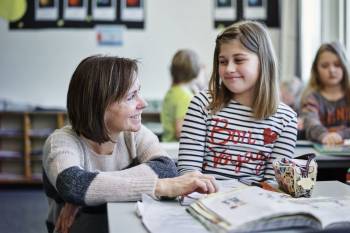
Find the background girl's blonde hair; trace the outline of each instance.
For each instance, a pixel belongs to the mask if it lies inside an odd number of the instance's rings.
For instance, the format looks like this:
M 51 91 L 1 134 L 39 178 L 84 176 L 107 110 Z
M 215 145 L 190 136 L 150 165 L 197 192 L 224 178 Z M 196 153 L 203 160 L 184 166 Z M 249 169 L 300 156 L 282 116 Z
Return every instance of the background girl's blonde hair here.
M 212 97 L 212 99 L 209 104 L 209 110 L 214 113 L 220 110 L 228 104 L 234 95 L 221 83 L 218 71 L 219 62 L 218 57 L 220 53 L 221 44 L 229 43 L 237 39 L 244 47 L 258 56 L 260 65 L 260 69 L 259 72 L 260 76 L 257 81 L 254 92 L 255 93 L 252 108 L 254 118 L 259 119 L 264 119 L 274 114 L 277 110 L 279 102 L 279 90 L 277 76 L 277 63 L 275 54 L 271 40 L 265 27 L 260 23 L 252 21 L 241 21 L 226 28 L 222 33 L 217 36 L 213 62 L 213 71 L 209 83 L 209 91 Z
M 320 80 L 320 78 L 317 67 L 319 58 L 322 53 L 327 51 L 332 53 L 336 55 L 339 59 L 341 66 L 343 70 L 343 78 L 341 82 L 341 85 L 344 91 L 346 97 L 346 101 L 350 104 L 350 83 L 349 79 L 350 71 L 350 66 L 349 61 L 346 55 L 346 52 L 344 47 L 341 43 L 337 42 L 331 42 L 329 43 L 325 43 L 321 45 L 317 52 L 312 65 L 311 71 L 310 78 L 302 96 L 302 103 L 305 102 L 308 95 L 315 91 L 318 92 L 323 89 L 323 85 Z

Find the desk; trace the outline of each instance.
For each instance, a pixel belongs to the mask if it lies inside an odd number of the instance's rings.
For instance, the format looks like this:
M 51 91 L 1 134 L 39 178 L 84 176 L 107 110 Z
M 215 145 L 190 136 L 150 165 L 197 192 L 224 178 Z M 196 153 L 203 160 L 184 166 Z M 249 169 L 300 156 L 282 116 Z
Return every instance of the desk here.
M 319 153 L 315 150 L 313 149 L 312 144 L 308 141 L 302 141 L 302 143 L 298 143 L 297 147 L 296 148 L 295 152 L 296 156 L 308 153 L 315 153 L 316 155 L 316 159 L 319 168 L 350 168 L 350 156 L 338 156 L 324 155 Z M 177 161 L 178 157 L 179 143 L 177 142 L 167 142 L 169 143 L 162 142 L 161 144 L 163 147 L 168 153 L 172 158 L 173 160 Z
M 316 159 L 319 168 L 349 168 L 350 166 L 350 154 L 349 156 L 339 155 L 327 155 L 321 154 L 314 149 L 311 141 L 298 141 L 297 144 L 295 152 L 296 156 L 308 153 L 315 153 L 316 155 Z
M 119 233 L 123 232 L 142 233 L 147 233 L 147 230 L 143 226 L 140 218 L 137 217 L 135 211 L 136 209 L 135 202 L 119 202 L 117 203 L 108 203 L 107 206 L 109 233 Z M 349 186 L 337 181 L 320 181 L 315 183 L 316 184 L 311 197 L 327 196 L 332 197 L 337 197 L 350 196 L 350 186 Z M 294 230 L 282 231 L 285 232 L 299 232 Z M 274 231 L 276 233 L 279 231 Z

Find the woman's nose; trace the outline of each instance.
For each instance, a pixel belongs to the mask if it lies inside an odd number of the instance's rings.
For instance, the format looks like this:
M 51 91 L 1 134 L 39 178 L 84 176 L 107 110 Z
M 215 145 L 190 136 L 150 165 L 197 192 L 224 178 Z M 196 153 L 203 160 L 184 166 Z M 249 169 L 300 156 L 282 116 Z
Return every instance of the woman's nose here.
M 138 102 L 137 106 L 139 109 L 143 109 L 147 107 L 148 105 L 144 98 L 140 95 L 138 97 Z

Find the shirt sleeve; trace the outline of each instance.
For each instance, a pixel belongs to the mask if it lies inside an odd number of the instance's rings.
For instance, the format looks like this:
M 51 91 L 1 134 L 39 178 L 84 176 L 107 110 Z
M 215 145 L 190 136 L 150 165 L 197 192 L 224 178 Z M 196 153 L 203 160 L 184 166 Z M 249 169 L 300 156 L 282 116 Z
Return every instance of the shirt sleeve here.
M 304 121 L 304 127 L 307 139 L 318 142 L 321 142 L 324 136 L 328 131 L 326 127 L 321 123 L 320 118 L 320 105 L 319 101 L 315 98 L 314 94 L 312 94 L 307 97 L 306 98 L 303 104 L 302 109 L 302 117 Z
M 196 170 L 202 172 L 203 161 L 205 153 L 206 127 L 206 123 L 207 113 L 205 103 L 208 103 L 207 97 L 200 93 L 194 97 L 191 102 L 184 120 L 180 140 L 179 152 L 178 167 L 180 173 L 182 174 L 187 172 Z
M 271 155 L 271 158 L 267 161 L 265 173 L 264 178 L 268 180 L 274 179 L 275 175 L 274 174 L 273 165 L 272 165 L 274 160 L 276 159 L 280 159 L 284 157 L 288 158 L 292 158 L 295 157 L 295 150 L 297 135 L 297 118 L 295 113 L 294 116 L 290 118 L 289 119 L 285 125 L 274 145 Z
M 97 205 L 112 201 L 125 201 L 140 200 L 142 192 L 154 196 L 154 191 L 158 176 L 147 164 L 143 164 L 127 169 L 120 171 L 90 171 L 86 169 L 84 164 L 89 162 L 84 159 L 84 151 L 78 139 L 68 134 L 61 133 L 51 135 L 45 143 L 44 150 L 43 167 L 49 181 L 56 190 L 58 194 L 64 201 L 80 205 Z
M 177 96 L 178 100 L 179 101 L 176 101 L 175 119 L 183 119 L 185 116 L 192 98 L 192 96 L 188 94 L 184 93 L 182 94 Z

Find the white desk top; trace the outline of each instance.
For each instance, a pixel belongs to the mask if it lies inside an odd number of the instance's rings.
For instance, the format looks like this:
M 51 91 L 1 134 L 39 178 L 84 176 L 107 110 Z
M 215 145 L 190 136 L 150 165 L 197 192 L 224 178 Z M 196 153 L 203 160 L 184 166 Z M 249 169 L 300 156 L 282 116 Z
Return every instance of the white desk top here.
M 147 230 L 143 226 L 140 218 L 137 217 L 135 211 L 136 209 L 135 202 L 119 202 L 117 203 L 108 203 L 107 206 L 108 219 L 109 229 L 109 233 L 119 233 L 123 232 L 142 233 L 147 233 Z M 314 189 L 312 193 L 312 197 L 327 196 L 333 197 L 337 197 L 350 196 L 350 186 L 349 186 L 338 181 L 320 181 L 316 183 L 316 184 Z M 299 232 L 296 230 L 289 230 L 285 231 L 274 231 L 274 233 L 281 232 L 285 233 L 290 232 Z

